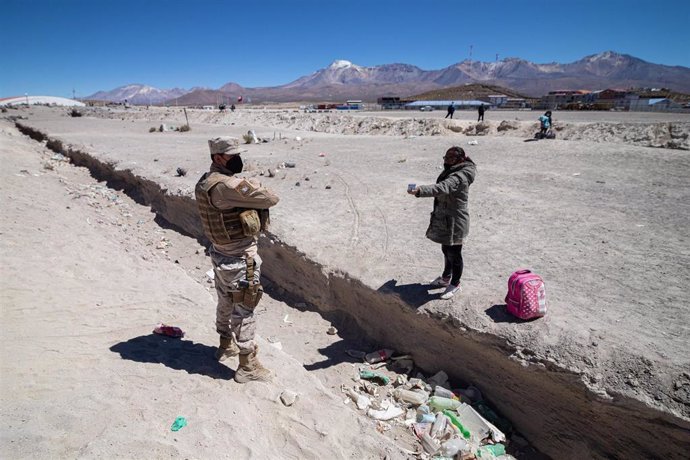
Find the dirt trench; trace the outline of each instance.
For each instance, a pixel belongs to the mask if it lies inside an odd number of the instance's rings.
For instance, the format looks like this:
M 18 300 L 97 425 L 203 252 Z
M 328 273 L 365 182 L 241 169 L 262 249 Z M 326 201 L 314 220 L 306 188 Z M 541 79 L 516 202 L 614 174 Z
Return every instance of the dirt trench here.
M 498 337 L 470 330 L 453 316 L 435 316 L 419 312 L 395 294 L 373 289 L 341 272 L 329 270 L 311 260 L 297 248 L 281 243 L 279 235 L 268 234 L 261 238 L 264 274 L 279 291 L 303 300 L 312 309 L 331 319 L 337 318 L 340 329 L 405 353 L 412 354 L 417 365 L 431 373 L 444 369 L 454 382 L 471 383 L 481 388 L 488 400 L 539 450 L 557 459 L 610 458 L 685 458 L 690 448 L 690 422 L 647 406 L 641 401 L 620 395 L 605 400 L 589 391 L 578 375 L 550 363 L 528 364 L 509 358 L 517 349 Z M 205 242 L 193 196 L 173 196 L 156 183 L 134 175 L 130 170 L 117 170 L 113 165 L 101 162 L 87 152 L 73 149 L 37 130 L 17 122 L 16 126 L 24 134 L 38 141 L 47 141 L 47 147 L 70 158 L 73 164 L 88 168 L 95 178 L 106 182 L 109 187 L 123 191 L 139 203 L 150 206 L 155 213 L 177 230 Z

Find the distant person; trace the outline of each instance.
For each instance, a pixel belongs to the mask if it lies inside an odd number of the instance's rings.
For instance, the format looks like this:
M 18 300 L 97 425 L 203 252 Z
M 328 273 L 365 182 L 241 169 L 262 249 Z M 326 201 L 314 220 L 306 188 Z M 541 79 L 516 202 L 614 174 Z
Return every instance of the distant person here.
M 445 300 L 450 299 L 461 290 L 460 282 L 464 266 L 462 255 L 462 246 L 469 232 L 469 218 L 468 205 L 469 187 L 474 181 L 476 174 L 476 166 L 461 147 L 454 146 L 447 150 L 443 158 L 444 162 L 444 170 L 438 177 L 435 185 L 421 185 L 408 189 L 408 193 L 418 197 L 434 197 L 434 203 L 429 226 L 426 233 L 427 238 L 440 244 L 444 257 L 444 268 L 441 275 L 430 283 L 432 287 L 445 289 L 440 298 Z
M 484 104 L 480 104 L 478 108 L 478 122 L 484 120 L 485 107 Z
M 454 102 L 450 102 L 452 103 L 447 107 L 447 115 L 443 118 L 447 118 L 449 117 L 452 119 L 455 111 Z
M 271 372 L 260 363 L 257 357 L 258 347 L 255 340 L 256 319 L 255 310 L 263 294 L 260 278 L 262 261 L 258 254 L 257 242 L 260 231 L 265 229 L 268 222 L 268 209 L 278 203 L 279 198 L 255 179 L 247 179 L 237 176 L 243 169 L 239 139 L 232 137 L 220 137 L 209 140 L 211 162 L 210 170 L 199 179 L 195 189 L 196 200 L 202 225 L 206 236 L 212 243 L 209 252 L 213 266 L 215 285 L 218 297 L 216 313 L 216 329 L 221 338 L 215 357 L 220 362 L 239 354 L 239 366 L 234 376 L 235 382 L 266 381 L 271 378 Z
M 552 111 L 546 111 L 543 115 L 539 117 L 540 125 L 540 137 L 545 137 L 547 133 L 552 126 Z
M 224 104 L 220 104 L 219 106 L 219 110 L 220 112 L 224 112 L 226 109 L 226 105 Z
M 230 108 L 232 113 L 233 112 L 234 112 L 236 108 L 234 104 L 232 104 Z

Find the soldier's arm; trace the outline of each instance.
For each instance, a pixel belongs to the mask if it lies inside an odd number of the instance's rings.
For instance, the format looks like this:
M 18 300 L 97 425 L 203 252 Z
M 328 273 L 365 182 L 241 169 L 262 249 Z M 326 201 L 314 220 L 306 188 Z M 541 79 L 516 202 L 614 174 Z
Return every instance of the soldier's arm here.
M 238 207 L 257 209 L 267 209 L 277 204 L 279 200 L 278 196 L 268 189 L 262 186 L 257 182 L 253 180 L 240 179 L 232 186 L 225 183 L 219 183 L 211 192 L 211 200 L 214 206 L 220 209 L 228 209 Z

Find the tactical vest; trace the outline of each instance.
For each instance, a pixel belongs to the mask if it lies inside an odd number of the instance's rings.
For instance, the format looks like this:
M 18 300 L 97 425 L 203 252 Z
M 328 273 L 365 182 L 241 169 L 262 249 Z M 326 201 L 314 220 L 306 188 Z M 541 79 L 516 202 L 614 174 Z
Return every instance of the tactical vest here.
M 223 176 L 219 174 L 214 174 L 206 173 L 197 184 L 195 190 L 195 194 L 199 212 L 205 234 L 213 244 L 220 245 L 224 245 L 237 240 L 246 238 L 240 218 L 240 213 L 243 209 L 234 208 L 230 210 L 221 210 L 217 208 L 211 203 L 210 194 L 212 189 L 223 181 Z

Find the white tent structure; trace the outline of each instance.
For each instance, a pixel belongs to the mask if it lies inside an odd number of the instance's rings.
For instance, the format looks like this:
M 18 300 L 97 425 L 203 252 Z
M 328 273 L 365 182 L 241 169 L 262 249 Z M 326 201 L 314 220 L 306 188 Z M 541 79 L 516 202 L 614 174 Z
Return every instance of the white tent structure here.
M 85 104 L 79 101 L 62 97 L 44 96 L 30 96 L 19 96 L 0 99 L 0 106 L 19 105 L 34 105 L 38 104 L 43 105 L 47 105 L 81 107 L 85 106 Z

